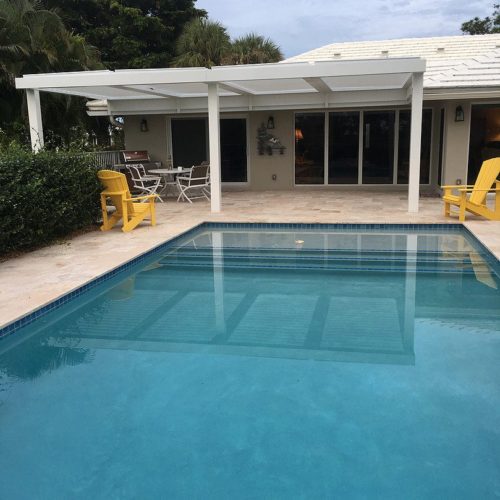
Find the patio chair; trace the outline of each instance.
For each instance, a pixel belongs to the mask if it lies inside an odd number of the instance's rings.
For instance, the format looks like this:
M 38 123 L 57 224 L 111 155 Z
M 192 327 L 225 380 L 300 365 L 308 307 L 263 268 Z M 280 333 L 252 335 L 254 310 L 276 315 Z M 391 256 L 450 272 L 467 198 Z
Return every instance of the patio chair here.
M 210 167 L 207 163 L 197 166 L 193 166 L 189 174 L 184 176 L 181 175 L 177 176 L 177 185 L 180 193 L 176 201 L 185 200 L 192 204 L 192 199 L 203 198 L 210 199 L 209 195 L 210 179 L 209 171 Z
M 451 205 L 459 207 L 459 221 L 465 221 L 465 211 L 482 216 L 490 220 L 500 220 L 500 181 L 497 179 L 500 173 L 500 158 L 494 158 L 483 162 L 475 184 L 473 185 L 455 185 L 441 186 L 444 190 L 443 198 L 444 204 L 444 212 L 445 216 L 450 216 L 450 209 Z M 489 208 L 486 203 L 488 192 L 495 192 L 495 205 L 493 209 Z M 458 190 L 458 195 L 451 194 L 453 190 Z
M 142 164 L 130 164 L 125 166 L 130 174 L 133 188 L 139 191 L 141 195 L 157 194 L 158 189 L 161 187 L 161 177 L 147 174 L 145 168 Z M 160 196 L 159 198 L 162 203 L 163 201 Z
M 154 200 L 159 196 L 154 194 L 132 197 L 130 193 L 125 175 L 121 173 L 109 170 L 102 170 L 98 172 L 98 177 L 105 188 L 101 195 L 101 205 L 103 221 L 101 228 L 102 231 L 109 230 L 123 218 L 123 226 L 122 231 L 127 232 L 132 230 L 141 222 L 145 219 L 149 218 L 153 226 L 156 224 Z M 107 204 L 109 198 L 117 210 L 110 216 L 108 215 Z M 149 203 L 140 203 L 144 200 Z

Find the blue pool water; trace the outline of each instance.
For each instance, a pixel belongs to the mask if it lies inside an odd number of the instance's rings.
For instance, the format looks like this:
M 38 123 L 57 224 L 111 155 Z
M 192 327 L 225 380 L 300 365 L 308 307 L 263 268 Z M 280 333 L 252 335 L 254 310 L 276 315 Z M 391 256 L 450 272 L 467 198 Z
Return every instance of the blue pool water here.
M 498 264 L 467 233 L 456 229 L 406 231 L 395 229 L 336 230 L 202 227 L 137 265 L 0 340 L 0 499 L 134 498 L 499 498 L 500 492 L 500 282 Z

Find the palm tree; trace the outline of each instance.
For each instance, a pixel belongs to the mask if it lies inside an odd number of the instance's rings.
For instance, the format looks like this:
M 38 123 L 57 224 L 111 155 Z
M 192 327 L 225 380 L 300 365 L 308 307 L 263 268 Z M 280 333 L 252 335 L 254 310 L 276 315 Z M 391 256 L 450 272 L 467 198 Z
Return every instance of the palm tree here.
M 209 67 L 222 64 L 224 58 L 230 48 L 230 39 L 225 27 L 218 22 L 213 21 L 203 18 L 196 18 L 186 24 L 177 42 L 177 56 L 174 60 L 174 66 L 179 67 Z
M 94 48 L 85 43 L 84 39 L 67 31 L 61 19 L 55 11 L 45 9 L 39 0 L 0 0 L 0 127 L 18 130 L 20 123 L 20 115 L 26 113 L 23 95 L 14 88 L 14 78 L 26 73 L 41 73 L 57 71 L 71 71 L 85 69 L 97 69 L 101 67 L 97 52 Z M 66 134 L 72 122 L 80 123 L 87 120 L 82 105 L 69 96 L 44 96 L 45 105 L 51 107 L 51 113 L 43 113 L 48 117 L 46 129 L 56 128 L 61 133 Z M 69 121 L 61 121 L 62 116 L 56 110 L 64 110 Z
M 227 64 L 248 64 L 271 63 L 281 61 L 283 57 L 280 47 L 274 43 L 271 39 L 252 33 L 246 35 L 236 39 L 231 45 L 231 48 L 224 62 Z
M 2 72 L 0 77 L 3 82 L 13 82 L 14 78 L 22 73 L 50 71 L 52 67 L 58 58 L 56 44 L 65 30 L 62 21 L 54 11 L 44 9 L 39 1 L 33 0 L 0 0 L 0 52 Z

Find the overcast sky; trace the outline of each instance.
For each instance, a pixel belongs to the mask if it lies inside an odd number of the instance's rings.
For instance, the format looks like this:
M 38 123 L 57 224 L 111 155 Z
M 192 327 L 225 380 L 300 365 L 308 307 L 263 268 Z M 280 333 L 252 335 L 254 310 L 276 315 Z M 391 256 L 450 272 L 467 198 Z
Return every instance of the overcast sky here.
M 333 0 L 198 0 L 195 6 L 207 10 L 211 19 L 219 21 L 227 27 L 231 36 L 235 37 L 253 31 L 271 38 L 279 44 L 287 57 L 334 42 L 361 40 L 373 40 L 419 36 L 460 35 L 460 26 L 462 22 L 476 16 L 483 17 L 492 13 L 494 0 L 375 0 L 369 1 Z

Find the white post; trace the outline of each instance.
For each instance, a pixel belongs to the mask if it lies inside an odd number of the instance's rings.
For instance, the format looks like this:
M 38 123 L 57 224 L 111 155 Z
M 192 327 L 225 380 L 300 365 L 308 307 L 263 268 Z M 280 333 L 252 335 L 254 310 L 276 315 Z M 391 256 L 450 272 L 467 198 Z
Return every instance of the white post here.
M 223 249 L 223 234 L 219 231 L 214 231 L 212 234 L 213 256 L 214 288 L 214 299 L 215 321 L 216 329 L 218 333 L 224 333 L 226 328 L 224 310 L 224 272 Z
M 406 269 L 405 282 L 403 336 L 405 350 L 412 352 L 414 351 L 414 330 L 415 320 L 416 298 L 416 284 L 417 262 L 418 238 L 418 234 L 410 234 L 406 236 L 407 240 L 406 245 Z
M 410 149 L 408 196 L 408 212 L 418 213 L 419 208 L 419 194 L 420 172 L 421 142 L 422 120 L 423 96 L 423 73 L 413 73 L 412 78 L 411 122 Z
M 211 209 L 212 213 L 221 212 L 221 169 L 220 146 L 220 137 L 219 104 L 218 83 L 208 83 L 208 105 L 209 137 L 210 166 L 211 196 Z
M 26 91 L 28 112 L 29 123 L 31 142 L 32 150 L 36 152 L 43 148 L 44 144 L 43 131 L 42 116 L 41 112 L 39 90 L 27 89 Z

